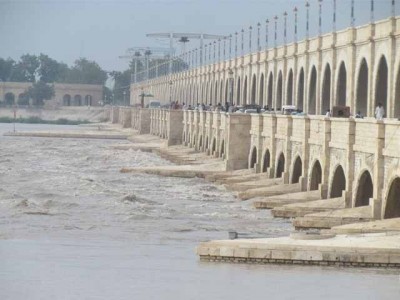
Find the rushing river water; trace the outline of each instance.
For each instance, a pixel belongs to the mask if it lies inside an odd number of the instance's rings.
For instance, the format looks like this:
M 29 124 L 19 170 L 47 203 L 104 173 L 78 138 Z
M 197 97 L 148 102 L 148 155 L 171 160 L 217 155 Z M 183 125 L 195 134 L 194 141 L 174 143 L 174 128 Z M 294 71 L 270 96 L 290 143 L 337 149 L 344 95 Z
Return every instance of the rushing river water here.
M 130 150 L 114 150 L 113 145 L 128 143 L 125 141 L 4 137 L 3 133 L 12 129 L 11 124 L 0 124 L 0 299 L 322 299 L 400 299 L 399 271 L 292 266 L 217 264 L 199 262 L 194 250 L 199 241 L 214 239 L 226 239 L 228 230 L 236 230 L 254 236 L 268 237 L 286 235 L 292 230 L 289 220 L 273 219 L 268 210 L 254 210 L 249 202 L 239 202 L 230 192 L 200 179 L 167 178 L 150 175 L 118 173 L 122 167 L 171 164 L 153 154 Z M 35 125 L 17 125 L 17 130 L 83 130 L 79 127 Z

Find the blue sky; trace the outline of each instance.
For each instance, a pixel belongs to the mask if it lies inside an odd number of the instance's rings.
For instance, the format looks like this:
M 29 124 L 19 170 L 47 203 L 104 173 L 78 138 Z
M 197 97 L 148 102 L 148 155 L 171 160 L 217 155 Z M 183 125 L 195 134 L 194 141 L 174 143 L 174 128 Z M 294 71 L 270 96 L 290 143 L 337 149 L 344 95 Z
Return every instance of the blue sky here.
M 11 57 L 16 59 L 23 53 L 45 53 L 54 58 L 69 64 L 79 57 L 85 57 L 97 61 L 105 70 L 121 70 L 127 67 L 128 62 L 117 57 L 124 54 L 127 48 L 138 46 L 149 46 L 168 47 L 168 42 L 146 38 L 144 34 L 155 32 L 196 32 L 228 35 L 251 25 L 255 27 L 259 20 L 263 25 L 266 19 L 278 15 L 278 43 L 282 42 L 283 33 L 282 16 L 284 11 L 288 11 L 288 41 L 293 40 L 293 9 L 296 5 L 299 10 L 299 40 L 305 35 L 305 1 L 293 0 L 220 0 L 113 0 L 0 0 L 0 57 Z M 350 0 L 337 0 L 337 29 L 344 29 L 350 25 Z M 356 25 L 368 23 L 370 18 L 370 0 L 355 0 L 355 13 Z M 322 28 L 324 33 L 332 30 L 332 0 L 322 0 L 323 9 Z M 390 16 L 391 10 L 390 0 L 375 0 L 375 19 L 378 20 Z M 318 0 L 310 0 L 310 37 L 318 33 Z M 400 13 L 400 1 L 397 0 L 396 14 Z M 197 42 L 192 41 L 188 48 L 197 46 Z M 273 26 L 270 26 L 270 36 L 273 36 Z

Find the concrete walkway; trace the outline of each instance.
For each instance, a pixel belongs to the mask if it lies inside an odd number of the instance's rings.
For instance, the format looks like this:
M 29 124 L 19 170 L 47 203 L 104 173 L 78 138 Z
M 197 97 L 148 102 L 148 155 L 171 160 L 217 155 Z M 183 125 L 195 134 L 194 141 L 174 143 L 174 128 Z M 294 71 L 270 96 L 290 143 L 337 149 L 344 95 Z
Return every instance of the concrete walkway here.
M 288 204 L 296 203 L 300 203 L 318 200 L 321 199 L 320 191 L 316 190 L 317 191 L 310 191 L 286 194 L 262 198 L 257 198 L 253 203 L 254 207 L 258 209 L 270 209 Z
M 293 226 L 297 229 L 308 229 L 312 228 L 319 229 L 328 229 L 337 226 L 347 224 L 372 221 L 373 220 L 372 213 L 372 208 L 369 206 L 362 206 L 364 207 L 348 208 L 318 213 L 308 214 L 303 217 L 297 218 L 293 220 Z
M 261 197 L 266 197 L 285 194 L 296 193 L 301 191 L 301 188 L 299 184 L 284 184 L 280 185 L 276 185 L 268 187 L 254 188 L 256 189 L 249 189 L 238 194 L 239 198 L 243 200 L 247 200 L 252 198 Z
M 333 227 L 327 232 L 332 232 L 338 234 L 359 234 L 370 233 L 393 232 L 400 232 L 400 218 L 394 218 L 392 219 L 388 219 L 373 221 L 362 223 L 356 223 L 338 226 Z
M 283 184 L 283 180 L 282 178 L 274 179 L 270 179 L 266 178 L 268 179 L 262 179 L 237 183 L 232 183 L 223 185 L 229 190 L 241 192 L 239 191 L 245 191 L 249 189 L 252 189 L 262 187 L 270 187 L 274 186 L 281 185 Z
M 271 212 L 274 217 L 288 218 L 301 217 L 306 216 L 304 215 L 311 214 L 321 212 L 331 212 L 335 210 L 345 208 L 345 201 L 341 198 L 333 198 L 331 199 L 326 199 L 307 202 L 290 204 L 279 207 L 275 207 Z
M 201 243 L 197 248 L 197 253 L 202 261 L 216 261 L 242 263 L 256 263 L 263 264 L 267 263 L 284 264 L 329 265 L 363 267 L 387 267 L 400 268 L 400 234 L 390 235 L 379 233 L 378 234 L 358 235 L 359 236 L 347 235 L 340 235 L 332 237 L 328 236 L 324 240 L 324 236 L 301 234 L 294 235 L 290 237 L 259 239 L 224 240 L 205 242 Z

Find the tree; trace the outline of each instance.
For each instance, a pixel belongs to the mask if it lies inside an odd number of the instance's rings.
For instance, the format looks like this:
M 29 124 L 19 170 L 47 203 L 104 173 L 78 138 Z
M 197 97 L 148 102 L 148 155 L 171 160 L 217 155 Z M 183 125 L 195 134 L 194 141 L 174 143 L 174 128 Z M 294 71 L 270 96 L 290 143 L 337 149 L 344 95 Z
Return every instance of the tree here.
M 36 80 L 37 72 L 40 65 L 40 63 L 38 57 L 34 55 L 26 54 L 21 56 L 20 60 L 16 65 L 13 72 L 12 77 L 13 81 L 22 82 L 35 82 Z
M 111 89 L 105 86 L 103 86 L 103 92 L 104 100 L 104 104 L 109 104 L 113 102 L 113 94 L 111 90 Z
M 87 60 L 86 58 L 81 58 L 76 60 L 74 65 L 69 72 L 66 79 L 66 82 L 70 83 L 93 84 L 99 84 L 103 85 L 107 79 L 107 73 L 103 70 L 100 67 L 96 62 Z
M 130 88 L 131 76 L 131 72 L 130 70 L 126 70 L 123 72 L 119 72 L 115 71 L 110 74 L 113 78 L 115 83 L 114 82 L 114 87 L 113 91 L 114 95 L 114 99 L 118 102 L 124 105 L 128 104 L 128 100 L 130 97 Z
M 43 81 L 47 83 L 59 82 L 63 82 L 64 81 L 69 70 L 68 66 L 66 64 L 60 63 L 46 55 L 41 53 L 38 58 L 39 62 L 39 67 L 37 71 L 39 77 L 41 81 Z
M 41 106 L 44 104 L 44 100 L 50 100 L 55 94 L 54 90 L 54 86 L 46 84 L 46 83 L 42 81 L 37 81 L 39 82 L 34 83 L 26 92 L 33 101 L 33 105 Z
M 5 82 L 10 80 L 11 76 L 15 63 L 15 61 L 10 58 L 9 58 L 6 60 L 2 58 L 0 58 L 0 80 Z

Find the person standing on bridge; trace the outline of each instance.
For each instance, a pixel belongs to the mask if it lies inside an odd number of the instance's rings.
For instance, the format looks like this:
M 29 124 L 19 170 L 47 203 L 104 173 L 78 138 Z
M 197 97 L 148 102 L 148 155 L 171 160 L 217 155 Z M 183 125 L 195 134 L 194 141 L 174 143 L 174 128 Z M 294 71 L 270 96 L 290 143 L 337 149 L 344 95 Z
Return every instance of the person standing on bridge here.
M 384 108 L 381 103 L 378 103 L 378 107 L 377 105 L 375 112 L 375 116 L 377 120 L 383 120 L 384 116 L 385 116 L 385 112 Z

